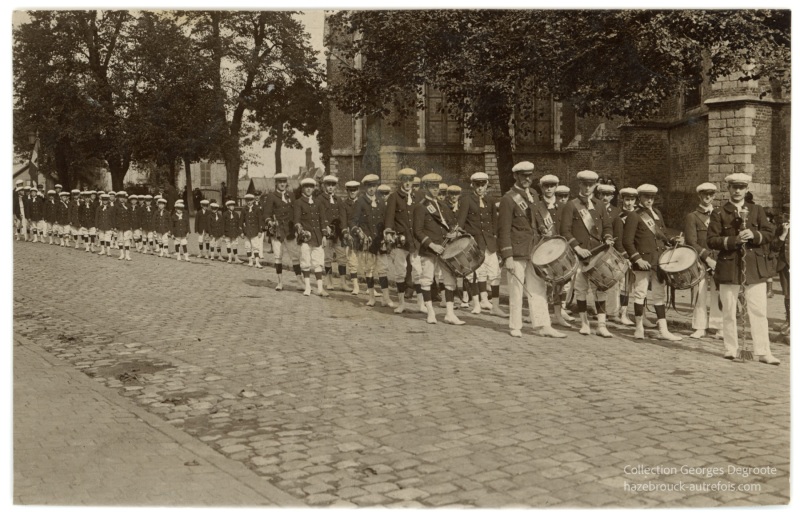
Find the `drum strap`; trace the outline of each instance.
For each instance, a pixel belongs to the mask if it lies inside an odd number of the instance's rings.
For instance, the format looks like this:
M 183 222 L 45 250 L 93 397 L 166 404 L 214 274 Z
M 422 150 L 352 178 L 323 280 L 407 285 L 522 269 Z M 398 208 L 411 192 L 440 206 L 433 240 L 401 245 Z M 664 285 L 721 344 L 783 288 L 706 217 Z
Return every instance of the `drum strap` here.
M 575 209 L 578 210 L 580 216 L 582 221 L 590 236 L 598 240 L 599 241 L 603 240 L 593 232 L 595 229 L 595 222 L 588 208 L 582 207 L 580 202 L 576 197 L 573 202 Z
M 705 229 L 708 229 L 710 222 L 710 215 L 705 214 L 704 212 L 696 211 L 697 215 L 697 219 L 702 223 Z
M 667 240 L 666 236 L 663 234 L 657 226 L 653 218 L 647 212 L 643 211 L 639 213 L 642 220 L 648 228 L 656 237 L 656 238 L 666 242 Z
M 544 223 L 544 227 L 545 228 L 541 229 L 542 234 L 549 234 L 552 228 L 554 223 L 550 212 L 547 208 L 544 203 L 537 203 L 536 207 Z
M 444 220 L 443 216 L 437 205 L 429 201 L 426 204 L 426 208 L 433 218 L 433 219 L 447 230 L 451 230 Z

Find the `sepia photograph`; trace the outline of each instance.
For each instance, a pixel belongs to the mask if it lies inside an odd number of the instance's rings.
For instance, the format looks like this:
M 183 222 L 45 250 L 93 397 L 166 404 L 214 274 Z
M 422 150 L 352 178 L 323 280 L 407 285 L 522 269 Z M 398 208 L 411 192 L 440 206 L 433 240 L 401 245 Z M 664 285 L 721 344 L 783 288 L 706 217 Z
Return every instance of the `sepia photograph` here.
M 785 511 L 790 502 L 790 297 L 791 13 L 790 9 L 718 8 L 465 7 L 208 5 L 187 3 L 163 8 L 9 7 L 11 50 L 6 144 L 13 163 L 8 292 L 9 505 L 18 512 L 60 506 L 309 509 L 653 509 L 762 508 Z

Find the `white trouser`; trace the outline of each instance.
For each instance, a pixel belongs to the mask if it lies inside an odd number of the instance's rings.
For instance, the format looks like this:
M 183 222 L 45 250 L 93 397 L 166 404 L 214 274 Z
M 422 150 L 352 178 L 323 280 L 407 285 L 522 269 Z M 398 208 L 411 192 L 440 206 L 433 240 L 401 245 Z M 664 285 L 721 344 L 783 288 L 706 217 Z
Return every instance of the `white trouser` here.
M 619 300 L 622 280 L 615 284 L 605 292 L 606 302 L 606 313 L 610 315 L 614 315 L 618 313 L 620 308 L 620 302 Z
M 412 284 L 420 284 L 421 260 L 419 254 L 410 252 L 399 248 L 394 248 L 389 255 L 390 263 L 389 262 L 390 277 L 396 282 L 405 282 L 407 269 L 407 263 L 410 257 L 412 276 Z
M 498 258 L 496 253 L 491 253 L 486 250 L 484 252 L 484 260 L 480 267 L 475 272 L 478 282 L 489 282 L 493 285 L 500 285 L 500 270 Z M 472 275 L 468 280 L 472 281 Z
M 696 287 L 698 294 L 696 303 L 694 307 L 692 322 L 693 329 L 722 329 L 722 314 L 719 308 L 716 284 L 710 274 L 706 274 Z M 707 307 L 710 305 L 710 320 Z M 710 294 L 708 288 L 708 287 L 710 287 Z
M 167 247 L 169 244 L 169 233 L 162 233 L 161 236 L 160 242 L 162 247 Z
M 513 258 L 513 269 L 507 272 L 509 295 L 509 329 L 514 330 L 522 330 L 522 316 L 523 294 L 527 296 L 530 316 L 533 328 L 551 325 L 547 301 L 545 281 L 536 275 L 533 265 L 528 258 L 517 259 Z
M 130 230 L 126 230 L 124 231 L 120 231 L 119 236 L 119 240 L 121 241 L 120 245 L 130 247 L 133 234 L 134 233 Z
M 583 266 L 580 265 L 574 277 L 574 291 L 576 300 L 580 300 L 582 301 L 587 300 L 587 294 L 591 289 L 595 302 L 601 302 L 606 301 L 607 296 L 606 292 L 597 290 L 596 286 L 591 282 L 583 271 Z
M 264 245 L 263 233 L 260 233 L 256 236 L 251 238 L 245 237 L 245 252 L 251 252 L 254 254 L 258 254 L 259 257 L 263 257 L 263 243 Z
M 420 274 L 419 281 L 423 290 L 429 290 L 433 280 L 441 278 L 447 290 L 455 290 L 456 286 L 456 281 L 455 277 L 449 268 L 445 266 L 440 258 L 436 256 L 424 255 L 420 255 Z
M 271 245 L 273 250 L 274 260 L 275 264 L 298 264 L 300 260 L 300 249 L 295 240 L 293 239 L 287 239 L 283 241 L 273 238 L 271 240 Z M 284 261 L 287 257 L 289 261 Z
M 172 241 L 173 246 L 179 245 L 188 246 L 188 240 L 186 236 L 182 237 L 173 236 L 173 243 Z
M 331 239 L 325 239 L 323 247 L 324 253 L 324 267 L 330 267 L 335 262 L 340 265 L 344 265 L 346 262 L 346 251 L 345 247 L 341 246 L 338 241 Z
M 635 278 L 635 282 L 633 292 L 634 303 L 639 304 L 643 304 L 647 296 L 648 282 L 651 287 L 651 293 L 650 302 L 654 305 L 664 305 L 666 301 L 666 285 L 658 279 L 655 269 L 645 271 L 634 270 Z
M 307 271 L 322 272 L 324 268 L 324 260 L 325 262 L 324 250 L 322 246 L 316 247 L 311 247 L 307 242 L 300 245 L 300 266 L 302 271 Z
M 766 282 L 745 286 L 745 297 L 750 331 L 755 355 L 771 355 L 767 314 L 767 289 Z M 736 308 L 740 286 L 733 284 L 721 284 L 719 290 L 722 303 L 723 337 L 726 355 L 736 355 L 738 348 L 738 333 L 736 317 Z
M 105 246 L 106 242 L 110 243 L 112 236 L 112 232 L 111 230 L 107 230 L 105 231 L 101 230 L 97 232 L 101 243 L 101 246 Z
M 360 253 L 358 261 L 363 273 L 364 277 L 371 277 L 373 278 L 387 276 L 388 274 L 389 258 L 388 254 L 375 254 L 365 251 Z
M 346 251 L 347 259 L 347 269 L 349 274 L 353 275 L 357 275 L 359 270 L 359 265 L 360 253 L 351 247 L 347 247 Z

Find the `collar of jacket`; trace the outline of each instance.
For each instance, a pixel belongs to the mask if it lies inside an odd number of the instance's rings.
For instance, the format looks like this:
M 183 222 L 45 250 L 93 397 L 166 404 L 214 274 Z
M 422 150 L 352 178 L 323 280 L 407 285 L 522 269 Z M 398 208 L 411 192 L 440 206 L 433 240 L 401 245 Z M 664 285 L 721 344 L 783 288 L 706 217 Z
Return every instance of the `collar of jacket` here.
M 738 210 L 735 204 L 729 200 L 723 205 L 723 209 L 731 213 L 737 213 Z M 747 203 L 749 202 L 744 202 L 742 207 L 747 207 L 751 214 L 753 214 L 753 208 L 755 204 Z

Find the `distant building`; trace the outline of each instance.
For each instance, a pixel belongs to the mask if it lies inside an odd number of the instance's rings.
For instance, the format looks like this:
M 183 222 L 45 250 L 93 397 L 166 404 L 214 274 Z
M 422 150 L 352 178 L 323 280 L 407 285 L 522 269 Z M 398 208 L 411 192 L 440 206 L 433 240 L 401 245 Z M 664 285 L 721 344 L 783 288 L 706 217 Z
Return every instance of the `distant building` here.
M 319 182 L 321 181 L 324 176 L 324 171 L 322 168 L 316 167 L 312 159 L 312 148 L 306 148 L 305 153 L 306 157 L 305 166 L 300 166 L 298 177 L 299 179 L 312 178 Z

